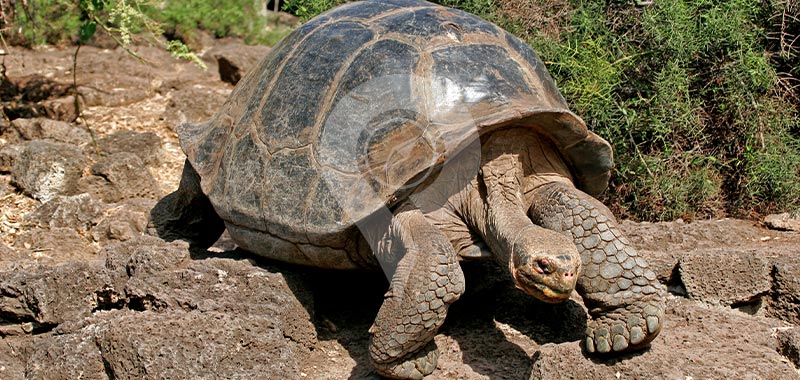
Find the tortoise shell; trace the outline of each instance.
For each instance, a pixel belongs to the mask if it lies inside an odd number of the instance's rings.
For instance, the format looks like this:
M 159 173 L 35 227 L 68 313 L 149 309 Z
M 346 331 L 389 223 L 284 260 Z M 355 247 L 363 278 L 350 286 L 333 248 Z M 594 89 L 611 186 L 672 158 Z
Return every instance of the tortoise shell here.
M 543 64 L 527 44 L 493 24 L 465 12 L 418 0 L 386 0 L 347 3 L 311 20 L 283 39 L 266 57 L 241 80 L 214 119 L 199 125 L 184 124 L 178 127 L 179 139 L 192 167 L 200 174 L 202 189 L 225 224 L 239 235 L 236 242 L 270 239 L 271 251 L 303 246 L 321 250 L 345 250 L 356 223 L 399 202 L 438 167 L 481 136 L 510 125 L 530 128 L 553 141 L 571 170 L 575 186 L 594 196 L 606 188 L 612 164 L 611 145 L 587 129 L 584 122 L 569 109 Z

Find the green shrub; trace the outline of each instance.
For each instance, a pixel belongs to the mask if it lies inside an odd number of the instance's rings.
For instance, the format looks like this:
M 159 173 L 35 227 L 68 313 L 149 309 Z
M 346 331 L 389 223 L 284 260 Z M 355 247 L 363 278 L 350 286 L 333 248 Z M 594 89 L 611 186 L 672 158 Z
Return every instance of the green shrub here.
M 157 9 L 151 9 L 152 15 L 168 29 L 175 31 L 177 34 L 191 38 L 195 30 L 202 29 L 212 32 L 216 37 L 239 37 L 244 39 L 246 43 L 255 44 L 273 45 L 284 36 L 290 32 L 290 28 L 283 26 L 277 26 L 277 20 L 270 20 L 262 15 L 262 10 L 258 6 L 261 2 L 250 0 L 167 0 Z
M 28 0 L 26 8 L 21 1 L 15 3 L 16 24 L 6 29 L 12 33 L 19 32 L 19 35 L 9 36 L 13 42 L 30 46 L 49 44 L 57 45 L 67 43 L 77 38 L 81 23 L 79 6 L 77 0 Z
M 282 7 L 282 10 L 293 14 L 299 17 L 303 23 L 304 22 L 333 7 L 342 4 L 346 2 L 346 0 L 287 0 Z
M 744 216 L 800 208 L 800 156 L 797 127 L 799 120 L 797 105 L 778 94 L 778 78 L 763 25 L 775 11 L 769 3 L 751 0 L 705 1 L 659 0 L 656 6 L 639 9 L 627 7 L 607 7 L 604 1 L 572 1 L 573 14 L 559 37 L 554 40 L 533 39 L 528 41 L 538 49 L 572 108 L 586 119 L 592 129 L 611 141 L 615 149 L 617 166 L 606 200 L 619 212 L 639 219 L 656 220 L 707 217 L 725 214 Z

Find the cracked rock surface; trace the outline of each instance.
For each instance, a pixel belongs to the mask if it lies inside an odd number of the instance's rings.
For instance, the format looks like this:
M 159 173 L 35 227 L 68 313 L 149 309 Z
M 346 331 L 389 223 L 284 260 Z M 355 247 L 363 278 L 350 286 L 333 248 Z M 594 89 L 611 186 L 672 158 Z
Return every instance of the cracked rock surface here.
M 154 237 L 140 236 L 132 240 L 107 247 L 102 254 L 106 260 L 71 261 L 51 266 L 43 265 L 29 269 L 0 272 L 0 315 L 2 319 L 0 359 L 2 378 L 64 379 L 89 378 L 99 379 L 132 378 L 162 379 L 167 378 L 205 378 L 210 372 L 219 378 L 299 378 L 299 369 L 316 343 L 316 332 L 311 322 L 312 299 L 304 292 L 303 279 L 256 266 L 238 255 L 192 259 L 187 244 L 165 242 Z

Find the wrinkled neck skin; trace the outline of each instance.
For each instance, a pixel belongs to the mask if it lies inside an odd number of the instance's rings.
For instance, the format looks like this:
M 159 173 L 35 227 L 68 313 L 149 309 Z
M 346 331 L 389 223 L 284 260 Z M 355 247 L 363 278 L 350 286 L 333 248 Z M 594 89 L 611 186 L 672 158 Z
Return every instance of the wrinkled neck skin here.
M 482 241 L 488 248 L 492 257 L 508 270 L 516 286 L 546 302 L 558 302 L 568 298 L 573 289 L 580 270 L 580 256 L 573 242 L 562 234 L 535 225 L 526 213 L 532 202 L 528 195 L 538 186 L 556 181 L 570 183 L 569 172 L 554 149 L 546 144 L 547 140 L 524 129 L 509 129 L 496 132 L 479 143 L 467 148 L 457 157 L 444 166 L 437 179 L 422 190 L 412 195 L 412 199 L 433 223 L 449 237 L 457 252 L 463 257 L 472 257 L 477 243 Z

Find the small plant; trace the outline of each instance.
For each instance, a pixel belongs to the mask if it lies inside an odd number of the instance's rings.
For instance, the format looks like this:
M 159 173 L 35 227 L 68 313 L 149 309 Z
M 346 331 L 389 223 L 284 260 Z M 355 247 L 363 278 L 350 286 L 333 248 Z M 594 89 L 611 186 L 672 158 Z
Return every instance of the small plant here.
M 166 42 L 160 38 L 164 32 L 159 23 L 145 14 L 143 7 L 152 5 L 146 0 L 80 0 L 79 5 L 81 13 L 81 23 L 79 31 L 79 39 L 83 42 L 88 41 L 95 33 L 98 27 L 102 29 L 121 47 L 138 59 L 143 60 L 139 55 L 130 48 L 133 34 L 143 32 L 149 37 L 150 41 L 163 47 L 174 57 L 191 61 L 204 68 L 205 64 L 181 41 L 173 40 Z

